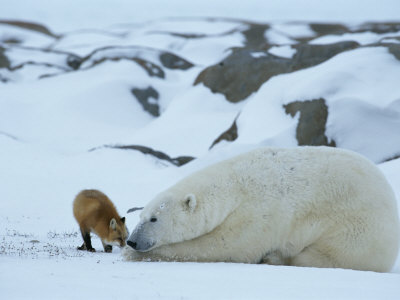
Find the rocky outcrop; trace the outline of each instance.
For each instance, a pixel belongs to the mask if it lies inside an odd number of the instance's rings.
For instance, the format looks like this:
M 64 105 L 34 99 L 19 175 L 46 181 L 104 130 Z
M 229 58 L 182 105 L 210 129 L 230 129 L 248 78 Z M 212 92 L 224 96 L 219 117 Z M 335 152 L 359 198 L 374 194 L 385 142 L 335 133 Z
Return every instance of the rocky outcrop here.
M 382 162 L 386 162 L 398 159 L 400 159 L 400 154 L 399 154 L 397 155 L 396 155 L 387 159 L 386 159 Z
M 317 65 L 326 61 L 336 55 L 343 52 L 357 48 L 360 46 L 357 42 L 351 41 L 343 41 L 345 42 L 332 43 L 334 44 L 318 45 L 304 43 L 295 45 L 292 47 L 297 50 L 295 54 L 291 60 L 291 71 L 296 71 L 302 69 L 311 67 Z
M 372 32 L 380 34 L 387 33 L 396 33 L 400 31 L 400 22 L 369 22 L 362 24 L 352 32 Z
M 263 47 L 267 44 L 267 40 L 265 36 L 265 31 L 271 27 L 267 24 L 263 24 L 249 23 L 248 28 L 242 31 L 241 32 L 245 38 L 245 47 L 248 48 L 255 49 L 259 49 Z
M 400 60 L 400 44 L 391 44 L 387 45 L 387 47 L 390 53 L 393 54 L 396 59 Z M 398 38 L 398 39 L 400 43 L 400 38 Z
M 0 20 L 0 24 L 4 24 L 21 28 L 41 33 L 54 38 L 59 38 L 62 36 L 52 33 L 48 28 L 43 25 L 36 23 L 23 21 L 11 20 Z
M 340 35 L 351 31 L 350 30 L 347 26 L 337 23 L 310 23 L 309 25 L 312 30 L 318 35 L 316 36 L 331 35 Z
M 238 48 L 232 50 L 232 54 L 218 64 L 206 68 L 199 74 L 195 81 L 195 85 L 202 83 L 209 88 L 214 93 L 219 93 L 224 94 L 227 100 L 234 103 L 244 100 L 250 95 L 255 92 L 267 81 L 272 77 L 280 74 L 287 73 L 310 67 L 321 63 L 331 58 L 339 53 L 356 48 L 360 45 L 355 42 L 341 42 L 337 43 L 324 45 L 315 45 L 303 43 L 292 46 L 296 50 L 296 54 L 291 59 L 277 56 L 271 54 L 266 50 L 262 51 L 260 50 L 256 51 L 250 48 Z
M 348 26 L 337 23 L 277 23 L 265 24 L 232 19 L 214 18 L 200 18 L 193 27 L 185 31 L 185 24 L 170 26 L 171 19 L 157 27 L 157 21 L 147 28 L 145 24 L 139 31 L 123 25 L 107 30 L 89 30 L 60 34 L 55 34 L 44 25 L 17 21 L 0 21 L 0 28 L 14 27 L 12 33 L 24 31 L 22 35 L 3 35 L 0 39 L 0 85 L 19 80 L 27 74 L 35 78 L 43 78 L 81 71 L 91 70 L 102 64 L 102 71 L 116 61 L 123 71 L 128 69 L 124 82 L 128 83 L 117 88 L 128 89 L 133 101 L 137 101 L 146 113 L 158 118 L 174 101 L 174 97 L 186 89 L 190 89 L 190 84 L 202 84 L 214 93 L 222 94 L 231 103 L 244 102 L 232 107 L 244 117 L 248 106 L 244 101 L 251 103 L 255 99 L 261 109 L 271 109 L 270 105 L 263 105 L 261 97 L 248 98 L 273 77 L 320 65 L 338 54 L 355 49 L 378 47 L 387 49 L 387 53 L 377 50 L 383 55 L 391 54 L 400 61 L 400 22 L 373 22 Z M 351 88 L 340 81 L 342 75 L 333 70 L 326 80 L 326 86 L 318 87 L 309 82 L 303 91 L 298 94 L 273 92 L 273 98 L 265 97 L 281 115 L 285 113 L 298 120 L 296 135 L 298 145 L 320 145 L 335 146 L 335 141 L 342 147 L 340 136 L 333 136 L 335 140 L 331 140 L 325 133 L 329 110 L 334 111 L 331 96 L 335 98 L 345 85 L 343 96 L 352 98 Z M 242 140 L 278 143 L 286 132 L 273 132 L 273 118 L 267 120 L 261 111 L 254 114 L 258 118 L 253 124 L 252 116 L 248 115 L 238 123 L 238 115 L 227 129 L 207 136 L 207 141 L 212 141 L 210 149 L 222 141 L 233 142 L 238 140 L 239 132 L 251 136 L 252 130 L 261 129 L 255 136 Z M 171 157 L 164 153 L 145 146 L 134 145 L 118 146 L 105 147 L 139 151 L 178 166 L 195 158 L 189 156 Z M 359 66 L 355 70 L 343 68 L 344 79 L 355 80 L 363 69 Z M 315 79 L 326 74 L 322 65 L 317 69 Z M 391 149 L 385 157 L 397 156 L 397 149 Z M 97 41 L 85 44 L 84 34 Z M 181 112 L 190 115 L 192 108 L 186 107 Z M 263 134 L 261 126 L 270 126 L 267 134 Z M 361 52 L 355 51 L 341 58 L 348 58 Z M 205 22 L 208 28 L 204 30 L 197 22 Z M 384 96 L 389 97 L 388 102 L 392 100 L 396 92 Z M 367 67 L 370 59 L 361 57 Z M 298 83 L 290 81 L 291 76 L 285 76 L 292 85 Z M 159 35 L 154 38 L 147 39 L 150 34 Z M 398 106 L 387 109 L 397 112 Z M 266 90 L 274 88 L 273 84 L 266 86 Z M 356 100 L 365 101 L 362 94 Z M 177 136 L 176 141 L 183 141 L 182 136 Z M 254 113 L 254 106 L 246 112 Z M 203 59 L 203 48 L 208 58 Z M 140 68 L 130 68 L 132 63 Z M 280 86 L 283 90 L 291 86 Z M 331 75 L 335 82 L 330 84 Z M 386 77 L 385 84 L 392 78 Z M 140 34 L 145 38 L 142 44 Z M 186 100 L 181 97 L 181 105 Z M 345 112 L 349 104 L 345 102 Z M 376 71 L 369 68 L 370 74 Z M 303 102 L 302 96 L 309 100 Z M 222 22 L 223 26 L 213 23 Z M 349 59 L 349 68 L 353 65 Z M 201 65 L 203 71 L 197 71 Z M 78 39 L 82 44 L 75 44 Z M 124 63 L 130 67 L 125 69 Z M 262 125 L 258 127 L 258 119 Z M 286 120 L 291 118 L 282 116 Z
M 236 122 L 239 115 L 235 118 L 235 119 L 231 127 L 224 132 L 217 138 L 215 140 L 212 144 L 209 149 L 213 148 L 215 145 L 224 140 L 230 142 L 235 141 L 238 137 L 238 130 Z
M 138 151 L 144 154 L 153 156 L 154 157 L 161 160 L 166 161 L 176 166 L 181 166 L 195 159 L 194 157 L 188 156 L 181 156 L 173 158 L 172 158 L 168 155 L 160 151 L 155 150 L 149 147 L 138 145 L 105 145 L 105 146 L 94 148 L 89 150 L 89 152 L 97 150 L 104 148 L 108 148 L 126 150 L 133 150 Z
M 0 69 L 3 68 L 9 68 L 10 66 L 10 62 L 7 57 L 4 53 L 5 48 L 0 47 Z
M 251 94 L 259 89 L 261 85 L 273 76 L 280 74 L 290 72 L 290 60 L 272 55 L 265 51 L 262 56 L 256 57 L 252 56 L 253 50 L 246 48 L 239 48 L 233 49 L 231 55 L 219 63 L 215 65 L 206 68 L 199 74 L 195 81 L 195 85 L 202 83 L 214 93 L 220 93 L 224 95 L 228 101 L 235 103 L 244 100 Z
M 160 61 L 165 68 L 172 69 L 186 70 L 189 69 L 194 66 L 193 64 L 186 60 L 172 53 L 168 52 L 162 52 L 159 57 Z
M 157 101 L 159 98 L 159 94 L 153 87 L 149 86 L 149 87 L 144 89 L 134 88 L 131 91 L 132 93 L 136 98 L 142 106 L 145 111 L 146 111 L 157 118 L 160 114 L 159 107 Z
M 323 145 L 336 147 L 335 141 L 329 141 L 325 134 L 327 118 L 328 118 L 328 109 L 326 105 L 325 100 L 321 98 L 308 101 L 295 101 L 288 104 L 284 105 L 285 112 L 293 117 L 298 113 L 300 113 L 299 121 L 296 130 L 296 138 L 300 146 L 306 145 L 319 146 Z

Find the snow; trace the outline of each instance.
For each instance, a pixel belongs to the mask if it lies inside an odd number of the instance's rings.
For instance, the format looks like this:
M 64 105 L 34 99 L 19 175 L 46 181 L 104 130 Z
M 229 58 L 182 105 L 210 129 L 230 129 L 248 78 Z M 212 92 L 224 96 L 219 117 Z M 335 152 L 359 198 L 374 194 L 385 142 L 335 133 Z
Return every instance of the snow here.
M 72 214 L 72 199 L 83 188 L 101 189 L 112 199 L 121 215 L 126 215 L 128 228 L 132 230 L 138 221 L 139 212 L 125 214 L 129 208 L 143 206 L 158 193 L 187 175 L 208 165 L 262 145 L 293 147 L 297 145 L 296 128 L 300 115 L 291 117 L 281 107 L 291 102 L 324 98 L 329 110 L 326 135 L 340 147 L 354 150 L 377 162 L 400 200 L 400 159 L 382 162 L 399 154 L 400 144 L 400 62 L 384 47 L 369 46 L 341 53 L 317 66 L 273 77 L 245 100 L 235 104 L 228 102 L 222 94 L 214 93 L 202 84 L 192 85 L 198 74 L 206 67 L 217 63 L 230 54 L 230 48 L 243 46 L 245 41 L 241 31 L 248 27 L 241 20 L 273 24 L 264 34 L 273 45 L 268 53 L 289 59 L 297 52 L 291 48 L 297 38 L 314 38 L 313 43 L 327 43 L 352 39 L 365 45 L 382 40 L 397 43 L 398 32 L 388 35 L 367 32 L 317 38 L 308 25 L 298 21 L 360 23 L 368 21 L 397 21 L 400 4 L 397 0 L 367 1 L 327 1 L 311 0 L 304 3 L 295 0 L 265 1 L 205 1 L 191 2 L 182 0 L 133 2 L 127 0 L 107 1 L 85 1 L 15 0 L 1 7 L 0 18 L 33 21 L 46 25 L 55 34 L 63 34 L 59 39 L 0 23 L 0 44 L 13 67 L 24 66 L 14 71 L 0 69 L 0 80 L 7 78 L 8 82 L 0 84 L 0 294 L 3 299 L 70 299 L 74 297 L 137 299 L 397 299 L 400 294 L 400 257 L 390 274 L 346 270 L 303 268 L 221 263 L 135 263 L 123 261 L 118 248 L 104 254 L 99 238 L 93 236 L 93 245 L 99 252 L 88 253 L 75 250 L 82 241 Z M 149 75 L 145 69 L 130 58 L 139 57 L 160 67 L 160 54 L 166 51 L 188 60 L 194 66 L 186 70 L 163 68 L 164 78 Z M 172 157 L 193 155 L 197 159 L 179 168 L 168 163 L 137 151 L 112 149 L 105 145 L 146 145 Z M 133 88 L 146 89 L 151 85 L 160 97 L 148 100 L 160 106 L 160 118 L 146 113 L 131 92 Z M 236 120 L 239 136 L 235 142 L 222 142 L 209 149 L 214 140 Z M 66 60 L 72 54 L 87 58 L 80 70 L 74 72 Z M 3 41 L 18 37 L 21 45 L 8 45 Z M 266 53 L 254 51 L 252 57 L 263 59 Z M 94 61 L 106 57 L 110 60 L 93 66 Z
M 355 33 L 339 35 L 329 35 L 315 39 L 310 42 L 312 44 L 327 44 L 350 40 L 355 41 L 362 45 L 372 44 L 390 38 L 396 38 L 400 37 L 400 34 L 387 33 L 385 34 L 379 34 L 371 32 L 366 32 L 362 33 Z
M 327 137 L 335 140 L 338 146 L 359 152 L 376 162 L 380 162 L 396 155 L 400 146 L 400 118 L 398 106 L 400 98 L 397 78 L 400 78 L 400 63 L 383 47 L 368 47 L 349 51 L 337 55 L 331 59 L 314 67 L 295 72 L 274 77 L 262 86 L 257 93 L 252 95 L 245 104 L 238 119 L 239 131 L 238 143 L 258 143 L 263 142 L 268 145 L 276 145 L 289 146 L 296 145 L 295 134 L 297 119 L 289 116 L 282 110 L 282 106 L 296 100 L 311 100 L 323 97 L 329 106 L 329 115 L 327 123 Z
M 49 42 L 53 39 L 50 37 L 33 31 L 29 31 L 5 24 L 1 24 L 1 25 L 3 29 L 0 33 L 0 41 L 5 41 L 11 38 L 15 40 L 28 42 L 27 43 L 32 47 L 37 47 Z M 2 19 L 6 19 L 4 14 L 1 18 Z
M 398 294 L 398 276 L 393 274 L 379 274 L 371 272 L 360 272 L 344 270 L 322 270 L 307 268 L 300 270 L 295 268 L 237 264 L 218 264 L 173 263 L 173 272 L 171 272 L 171 263 L 126 263 L 116 259 L 114 255 L 102 254 L 97 254 L 84 257 L 70 258 L 63 260 L 49 259 L 47 263 L 43 264 L 38 260 L 12 258 L 13 268 L 6 273 L 2 272 L 0 276 L 2 282 L 5 278 L 10 284 L 2 288 L 2 294 L 14 299 L 25 298 L 27 290 L 20 288 L 20 273 L 31 279 L 29 286 L 42 291 L 38 294 L 28 291 L 30 299 L 49 299 L 55 296 L 59 299 L 84 298 L 109 299 L 203 299 L 207 298 L 230 299 L 262 299 L 266 297 L 274 299 L 350 299 L 394 299 Z M 96 279 L 87 278 L 87 273 L 95 274 Z M 301 271 L 308 276 L 298 276 Z M 317 292 L 323 290 L 323 295 Z M 64 278 L 71 278 L 67 282 Z
M 383 161 L 394 157 L 400 146 L 399 132 L 400 128 L 400 111 L 396 111 L 390 108 L 377 109 L 376 107 L 355 99 L 343 99 L 337 101 L 330 106 L 332 112 L 329 117 L 327 127 L 327 135 L 336 141 L 336 143 L 342 147 L 361 153 L 374 161 Z M 345 134 L 340 134 L 344 132 L 347 133 L 351 130 L 355 138 L 351 138 Z M 386 148 L 385 153 L 381 153 L 378 148 Z M 355 126 L 355 124 L 363 124 L 363 126 Z M 355 111 L 359 114 L 351 113 Z
M 296 49 L 291 48 L 291 47 L 287 45 L 285 46 L 276 46 L 272 47 L 267 51 L 270 53 L 274 55 L 286 58 L 292 58 L 294 54 L 295 56 L 296 50 Z
M 254 58 L 259 58 L 267 56 L 267 54 L 263 52 L 253 52 L 249 54 Z
M 272 28 L 274 30 L 285 34 L 292 38 L 302 38 L 313 37 L 315 33 L 314 32 L 310 27 L 308 24 L 293 22 L 287 22 L 283 23 L 278 23 L 273 25 Z

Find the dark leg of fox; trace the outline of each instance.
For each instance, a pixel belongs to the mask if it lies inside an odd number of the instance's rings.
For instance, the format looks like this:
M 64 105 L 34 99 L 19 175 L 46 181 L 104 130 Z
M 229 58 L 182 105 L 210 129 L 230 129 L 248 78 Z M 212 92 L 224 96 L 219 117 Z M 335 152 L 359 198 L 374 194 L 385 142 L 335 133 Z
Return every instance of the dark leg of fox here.
M 112 251 L 112 245 L 108 245 L 103 242 L 105 241 L 102 241 L 103 247 L 105 252 L 107 253 L 111 253 Z
M 84 241 L 83 245 L 80 247 L 78 247 L 78 250 L 86 250 L 91 252 L 95 252 L 95 250 L 92 246 L 91 241 L 90 232 L 83 231 L 81 230 L 82 237 Z

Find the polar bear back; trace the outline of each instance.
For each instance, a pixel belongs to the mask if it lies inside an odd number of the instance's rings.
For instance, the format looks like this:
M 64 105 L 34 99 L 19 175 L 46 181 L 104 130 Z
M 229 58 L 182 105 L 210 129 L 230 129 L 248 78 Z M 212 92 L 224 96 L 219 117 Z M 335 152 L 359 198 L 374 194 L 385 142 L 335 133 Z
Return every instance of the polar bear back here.
M 371 162 L 365 158 L 353 152 L 341 149 L 326 147 L 300 147 L 291 149 L 267 148 L 257 149 L 211 166 L 193 174 L 180 182 L 169 190 L 187 190 L 203 192 L 206 185 L 209 193 L 213 192 L 220 198 L 230 198 L 226 202 L 237 205 L 250 201 L 252 206 L 259 205 L 274 209 L 281 207 L 286 215 L 298 216 L 310 209 L 322 206 L 324 211 L 332 213 L 342 210 L 345 212 L 367 210 L 375 215 L 380 213 L 392 215 L 397 219 L 397 204 L 393 191 L 381 171 Z

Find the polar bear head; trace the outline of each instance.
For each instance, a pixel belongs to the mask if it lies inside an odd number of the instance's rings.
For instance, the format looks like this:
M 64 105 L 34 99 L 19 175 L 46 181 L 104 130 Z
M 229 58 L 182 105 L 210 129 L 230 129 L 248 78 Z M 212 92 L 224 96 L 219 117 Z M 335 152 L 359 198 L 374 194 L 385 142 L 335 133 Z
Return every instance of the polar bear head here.
M 140 216 L 140 221 L 128 240 L 127 244 L 137 251 L 144 252 L 163 245 L 181 242 L 193 239 L 210 232 L 225 220 L 226 217 L 237 207 L 239 202 L 235 196 L 238 193 L 230 193 L 233 187 L 224 185 L 219 182 L 222 176 L 215 177 L 212 171 L 200 172 L 181 182 L 160 194 L 145 206 Z M 230 180 L 226 181 L 230 184 Z
M 193 193 L 179 194 L 167 192 L 159 195 L 144 208 L 140 216 L 140 221 L 130 237 L 128 243 L 134 249 L 142 252 L 147 251 L 165 244 L 169 244 L 192 239 L 203 234 L 207 231 L 205 224 L 205 220 L 202 221 L 201 213 L 203 204 L 200 204 L 197 196 Z

